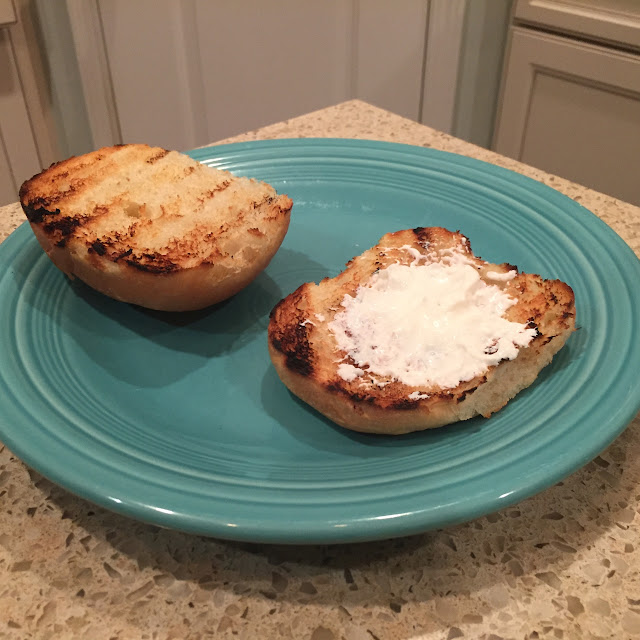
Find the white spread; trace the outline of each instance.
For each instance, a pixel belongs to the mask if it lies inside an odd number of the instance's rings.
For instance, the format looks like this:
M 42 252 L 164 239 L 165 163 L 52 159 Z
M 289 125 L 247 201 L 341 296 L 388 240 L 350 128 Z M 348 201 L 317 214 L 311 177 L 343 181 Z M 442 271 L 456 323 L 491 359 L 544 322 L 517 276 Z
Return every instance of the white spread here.
M 338 373 L 345 381 L 350 382 L 363 375 L 364 371 L 361 369 L 349 364 L 343 363 L 338 366 Z
M 511 270 L 505 273 L 494 271 L 489 271 L 486 273 L 486 277 L 491 280 L 498 281 L 507 282 L 512 280 L 516 277 L 517 273 L 515 270 Z
M 345 294 L 340 310 L 328 326 L 335 336 L 338 348 L 347 354 L 356 366 L 343 364 L 338 367 L 338 373 L 344 380 L 351 381 L 363 375 L 362 367 L 367 366 L 367 373 L 397 380 L 409 386 L 452 388 L 481 374 L 504 359 L 515 359 L 519 347 L 526 346 L 536 334 L 536 330 L 504 318 L 505 311 L 517 302 L 495 285 L 487 285 L 465 256 L 456 252 L 447 253 L 440 262 L 421 263 L 417 256 L 410 252 L 415 259 L 410 265 L 394 264 L 374 274 L 365 285 L 359 287 L 354 297 Z M 509 274 L 497 274 L 506 281 Z

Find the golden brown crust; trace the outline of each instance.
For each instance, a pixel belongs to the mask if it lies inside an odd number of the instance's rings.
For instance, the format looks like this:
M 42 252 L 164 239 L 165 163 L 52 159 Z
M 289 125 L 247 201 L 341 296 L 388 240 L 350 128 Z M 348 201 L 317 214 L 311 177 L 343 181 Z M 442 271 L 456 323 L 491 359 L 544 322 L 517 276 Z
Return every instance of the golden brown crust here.
M 506 273 L 516 269 L 510 264 L 491 265 L 472 255 L 469 241 L 459 233 L 453 233 L 441 228 L 420 228 L 385 235 L 376 246 L 349 262 L 346 269 L 334 279 L 325 279 L 319 285 L 305 283 L 272 310 L 269 328 L 269 350 L 272 361 L 282 381 L 295 394 L 339 425 L 358 431 L 395 434 L 436 427 L 481 415 L 487 417 L 504 406 L 510 399 L 533 382 L 542 368 L 548 364 L 575 328 L 575 308 L 573 292 L 569 286 L 557 280 L 545 280 L 536 275 L 518 273 L 511 281 L 497 281 L 487 276 L 488 272 Z M 423 254 L 456 249 L 473 262 L 483 279 L 500 287 L 519 301 L 507 311 L 507 318 L 537 329 L 537 334 L 528 347 L 521 349 L 516 359 L 489 368 L 485 373 L 452 389 L 429 387 L 410 387 L 396 380 L 382 379 L 369 375 L 348 381 L 339 376 L 336 365 L 348 355 L 339 351 L 333 335 L 327 326 L 339 308 L 344 295 L 354 295 L 359 285 L 369 279 L 374 272 L 396 262 L 407 263 L 414 259 L 403 247 L 408 245 Z
M 145 145 L 118 145 L 57 163 L 24 183 L 20 190 L 20 201 L 39 243 L 57 266 L 71 277 L 77 277 L 96 289 L 116 299 L 155 309 L 177 311 L 198 309 L 228 298 L 250 283 L 266 266 L 279 247 L 288 229 L 292 201 L 265 184 L 206 167 L 182 154 Z

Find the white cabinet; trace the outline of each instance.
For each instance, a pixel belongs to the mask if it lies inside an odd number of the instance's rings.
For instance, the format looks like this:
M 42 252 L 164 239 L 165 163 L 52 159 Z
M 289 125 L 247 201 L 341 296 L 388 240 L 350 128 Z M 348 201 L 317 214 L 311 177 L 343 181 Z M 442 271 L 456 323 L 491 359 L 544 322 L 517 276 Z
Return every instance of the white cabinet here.
M 629 19 L 622 28 L 617 30 L 609 23 L 598 43 L 531 28 L 523 24 L 512 26 L 504 71 L 501 101 L 494 138 L 494 147 L 496 151 L 595 189 L 640 205 L 640 182 L 637 177 L 640 164 L 640 53 L 633 51 L 632 42 L 640 42 L 640 21 L 635 32 Z M 552 20 L 541 10 L 558 11 L 558 6 L 569 3 L 529 0 L 518 5 L 523 11 L 515 14 L 520 17 Z M 595 32 L 594 11 L 589 12 L 591 23 L 582 15 L 571 23 L 576 30 L 581 26 Z M 611 46 L 608 41 L 615 35 L 626 38 L 625 48 Z M 553 26 L 566 28 L 569 18 L 561 13 Z

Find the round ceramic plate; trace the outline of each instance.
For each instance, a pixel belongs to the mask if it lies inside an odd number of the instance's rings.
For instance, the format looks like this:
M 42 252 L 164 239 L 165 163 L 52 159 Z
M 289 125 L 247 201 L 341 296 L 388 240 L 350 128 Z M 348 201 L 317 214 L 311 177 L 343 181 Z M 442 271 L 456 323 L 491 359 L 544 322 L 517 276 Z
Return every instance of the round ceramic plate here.
M 550 486 L 594 457 L 624 429 L 639 408 L 640 316 L 640 262 L 618 236 L 580 205 L 535 181 L 482 162 L 429 149 L 372 142 L 336 140 L 285 140 L 221 146 L 190 153 L 197 160 L 268 181 L 295 201 L 290 230 L 278 254 L 254 283 L 228 302 L 195 314 L 161 314 L 113 301 L 65 278 L 45 257 L 26 224 L 0 246 L 0 439 L 29 465 L 66 489 L 115 511 L 163 526 L 219 537 L 253 541 L 301 543 L 351 541 L 399 536 L 463 521 L 505 507 Z M 266 339 L 269 310 L 304 281 L 336 275 L 348 260 L 376 243 L 385 232 L 435 225 L 463 231 L 480 257 L 569 282 L 576 294 L 578 330 L 535 383 L 495 416 L 401 437 L 366 436 L 340 429 L 292 396 L 280 382 L 269 361 Z

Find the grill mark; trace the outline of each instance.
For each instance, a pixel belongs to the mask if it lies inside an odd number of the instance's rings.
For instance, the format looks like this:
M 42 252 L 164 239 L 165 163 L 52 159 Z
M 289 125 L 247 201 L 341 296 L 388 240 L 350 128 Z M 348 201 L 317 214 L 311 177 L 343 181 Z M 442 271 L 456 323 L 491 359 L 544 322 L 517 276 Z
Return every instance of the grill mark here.
M 113 258 L 113 261 L 116 262 L 119 260 L 132 254 L 132 249 L 130 248 L 125 251 L 122 252 Z
M 43 228 L 46 233 L 50 235 L 55 233 L 59 233 L 64 237 L 68 236 L 83 223 L 80 218 L 73 218 L 64 216 L 66 217 L 59 217 L 51 221 L 44 224 Z
M 107 250 L 107 249 L 104 243 L 99 240 L 97 240 L 92 243 L 90 250 L 89 248 L 89 252 L 94 251 L 100 256 L 104 256 Z
M 28 204 L 22 204 L 22 207 L 29 222 L 36 224 L 42 223 L 45 217 L 49 216 L 60 215 L 60 211 L 59 207 L 54 210 L 49 210 L 40 203 L 34 201 L 34 205 Z M 33 206 L 39 204 L 42 206 Z
M 232 181 L 230 180 L 224 180 L 219 186 L 213 189 L 204 192 L 206 198 L 210 199 L 214 197 L 218 194 L 227 189 L 231 185 Z

